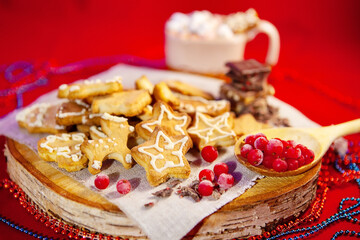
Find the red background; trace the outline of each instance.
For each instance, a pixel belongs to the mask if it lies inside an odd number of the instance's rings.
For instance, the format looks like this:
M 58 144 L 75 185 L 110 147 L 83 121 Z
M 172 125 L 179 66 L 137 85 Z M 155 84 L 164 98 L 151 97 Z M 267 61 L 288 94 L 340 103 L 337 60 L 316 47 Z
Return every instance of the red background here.
M 215 13 L 227 14 L 246 10 L 251 7 L 256 9 L 260 17 L 273 23 L 279 29 L 281 41 L 280 60 L 270 76 L 270 82 L 275 86 L 276 96 L 297 108 L 310 118 L 323 125 L 335 124 L 360 117 L 360 98 L 358 93 L 360 86 L 360 47 L 359 43 L 360 1 L 355 0 L 337 1 L 333 0 L 323 1 L 304 0 L 300 1 L 261 0 L 255 1 L 238 1 L 222 0 L 192 1 L 188 0 L 178 1 L 88 1 L 84 0 L 64 1 L 23 1 L 1 0 L 0 5 L 0 64 L 8 64 L 21 60 L 41 62 L 49 61 L 54 66 L 60 66 L 84 59 L 123 54 L 128 54 L 151 59 L 164 59 L 164 23 L 174 11 L 187 12 L 206 9 Z M 36 97 L 64 82 L 95 73 L 98 69 L 88 69 L 87 71 L 76 74 L 51 78 L 50 85 L 24 94 L 25 105 Z M 259 35 L 255 40 L 249 43 L 245 54 L 246 58 L 264 59 L 268 40 L 265 35 Z M 327 210 L 329 215 L 334 213 L 340 199 L 352 192 L 358 196 L 359 189 L 350 183 L 343 191 L 339 189 L 333 191 Z M 0 239 L 5 235 L 23 237 L 7 226 L 0 224 Z M 344 225 L 337 225 L 322 235 L 328 238 Z M 8 98 L 5 112 L 14 107 L 14 99 Z M 0 202 L 1 210 L 9 214 L 3 204 L 12 204 L 4 198 Z M 0 90 L 11 86 L 1 77 Z M 31 219 L 24 217 L 24 224 L 32 225 Z M 18 209 L 16 213 L 23 216 L 22 210 Z M 350 230 L 354 225 L 345 224 Z M 6 174 L 2 170 L 1 177 Z M 2 158 L 1 166 L 5 165 Z

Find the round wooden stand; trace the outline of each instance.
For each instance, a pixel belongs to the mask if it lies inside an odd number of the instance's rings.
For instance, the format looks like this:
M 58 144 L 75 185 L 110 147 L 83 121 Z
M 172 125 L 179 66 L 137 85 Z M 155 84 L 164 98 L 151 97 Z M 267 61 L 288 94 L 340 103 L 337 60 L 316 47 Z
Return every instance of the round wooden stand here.
M 24 145 L 17 143 L 11 139 L 7 139 L 6 155 L 9 175 L 28 195 L 32 200 L 44 210 L 67 222 L 96 232 L 133 239 L 148 239 L 137 226 L 135 222 L 130 219 L 116 206 L 101 196 L 54 168 L 48 163 L 40 159 L 37 154 Z M 315 197 L 317 179 L 320 168 L 319 164 L 306 172 L 297 176 L 277 178 L 273 177 L 266 177 L 257 181 L 256 185 L 234 200 L 200 222 L 184 239 L 229 239 L 237 237 L 241 238 L 261 234 L 264 229 L 270 230 L 272 226 L 284 220 L 297 216 L 306 209 Z

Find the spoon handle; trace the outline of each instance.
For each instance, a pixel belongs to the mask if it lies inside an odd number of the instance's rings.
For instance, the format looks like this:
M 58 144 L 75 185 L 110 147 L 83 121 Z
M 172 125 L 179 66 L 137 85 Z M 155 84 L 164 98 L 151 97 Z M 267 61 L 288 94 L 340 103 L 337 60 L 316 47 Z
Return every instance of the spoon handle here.
M 324 127 L 319 128 L 313 133 L 316 135 L 324 138 L 331 142 L 337 138 L 351 134 L 358 133 L 360 133 L 360 119 L 355 119 L 357 120 L 354 120 L 335 125 L 332 125 Z

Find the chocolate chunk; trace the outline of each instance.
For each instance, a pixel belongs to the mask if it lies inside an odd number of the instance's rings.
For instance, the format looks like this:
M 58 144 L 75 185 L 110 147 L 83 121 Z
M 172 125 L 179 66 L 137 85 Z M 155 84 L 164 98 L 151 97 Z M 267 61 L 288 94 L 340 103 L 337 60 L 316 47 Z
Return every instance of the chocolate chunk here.
M 262 64 L 254 59 L 248 59 L 250 60 L 246 60 L 238 62 L 229 62 L 225 64 L 230 68 L 230 75 L 229 77 L 235 76 L 236 77 L 242 78 L 243 76 L 247 76 L 255 74 L 264 73 L 270 73 L 271 69 L 270 67 L 263 64 Z
M 154 206 L 156 204 L 154 202 L 150 202 L 145 204 L 144 203 L 144 207 L 149 208 Z
M 167 187 L 167 188 L 160 190 L 154 193 L 151 193 L 155 196 L 163 198 L 168 197 L 172 194 L 173 190 L 172 188 Z
M 169 182 L 168 181 L 168 185 L 167 183 L 168 187 L 172 188 L 176 187 L 180 182 L 181 184 L 181 181 L 177 179 L 176 179 L 174 180 L 173 180 Z
M 185 186 L 186 187 L 181 187 L 179 193 L 180 196 L 182 197 L 186 196 L 190 196 L 195 202 L 199 202 L 201 199 L 201 198 L 198 192 L 193 189 L 193 188 Z

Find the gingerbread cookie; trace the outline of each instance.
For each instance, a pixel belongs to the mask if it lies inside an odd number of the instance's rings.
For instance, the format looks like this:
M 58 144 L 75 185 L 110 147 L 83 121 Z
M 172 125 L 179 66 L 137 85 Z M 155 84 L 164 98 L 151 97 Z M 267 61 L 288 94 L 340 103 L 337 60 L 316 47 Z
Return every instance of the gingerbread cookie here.
M 99 80 L 101 79 L 93 80 L 85 80 L 80 83 L 76 83 L 68 85 L 66 84 L 61 85 L 58 90 L 58 98 L 79 99 L 85 99 L 90 97 L 104 95 L 109 94 L 120 91 L 123 89 L 121 77 L 117 77 L 104 81 Z
M 259 131 L 262 129 L 270 128 L 271 126 L 267 124 L 259 122 L 255 119 L 253 115 L 248 113 L 249 114 L 244 114 L 234 119 L 234 125 L 233 130 L 237 136 L 240 136 L 249 134 L 252 132 Z
M 142 121 L 135 126 L 136 132 L 139 136 L 146 140 L 150 138 L 150 136 L 156 127 L 159 126 L 166 130 L 170 135 L 187 135 L 187 129 L 191 121 L 191 119 L 186 113 L 182 113 L 174 112 L 170 106 L 164 102 L 156 102 L 153 108 L 153 114 L 152 118 L 146 121 Z
M 195 116 L 192 127 L 188 129 L 188 132 L 195 144 L 198 148 L 200 150 L 208 145 L 215 146 L 230 146 L 235 144 L 236 136 L 232 129 L 233 125 L 233 114 L 227 112 L 223 114 L 216 117 L 212 117 L 208 115 L 197 112 Z
M 199 112 L 207 114 L 213 116 L 221 115 L 222 114 L 230 111 L 230 102 L 226 100 L 208 100 L 204 98 L 196 96 L 188 96 L 180 94 L 175 94 L 175 95 L 179 100 L 179 105 L 174 107 L 174 109 L 178 110 L 178 111 L 187 113 L 192 115 L 196 113 L 194 112 Z
M 57 162 L 59 167 L 64 169 L 70 172 L 78 171 L 86 167 L 88 160 L 86 156 L 81 153 L 80 147 L 82 143 L 86 140 L 85 134 L 81 133 L 61 133 L 63 134 L 50 135 L 38 141 L 38 153 L 41 158 L 47 161 Z
M 211 94 L 200 89 L 196 87 L 181 81 L 175 80 L 167 80 L 165 82 L 170 89 L 171 90 L 174 92 L 176 92 L 184 95 L 193 96 L 198 96 L 204 98 L 208 100 L 212 100 L 214 99 L 212 95 Z
M 101 170 L 102 164 L 104 160 L 109 159 L 115 159 L 123 164 L 124 168 L 128 169 L 132 167 L 133 163 L 130 151 L 127 146 L 128 139 L 129 135 L 134 131 L 133 127 L 129 125 L 126 118 L 113 116 L 109 114 L 105 113 L 102 117 L 100 122 L 102 131 L 106 134 L 107 138 L 101 138 L 94 140 L 89 140 L 85 142 L 81 145 L 81 149 L 86 156 L 87 156 L 89 160 L 88 169 L 91 174 L 98 174 Z
M 57 114 L 56 115 L 56 122 L 60 125 L 69 126 L 73 125 L 82 124 L 83 123 L 83 119 L 89 115 L 89 111 L 90 105 L 80 100 L 76 100 L 74 101 L 70 101 L 62 103 L 58 110 Z
M 179 99 L 175 95 L 170 89 L 165 82 L 161 82 L 157 84 L 156 84 L 154 88 L 153 94 L 154 98 L 158 101 L 162 101 L 167 103 L 168 104 L 173 107 L 178 106 L 180 103 Z
M 106 96 L 94 98 L 92 105 L 92 113 L 107 113 L 117 115 L 123 115 L 129 117 L 135 116 L 142 113 L 143 109 L 149 104 L 150 104 L 152 100 L 150 95 L 147 90 L 131 90 L 127 91 L 121 92 L 111 94 Z
M 156 186 L 166 181 L 171 177 L 180 178 L 188 178 L 191 171 L 190 165 L 185 157 L 186 152 L 191 148 L 192 144 L 191 140 L 188 136 L 182 135 L 172 136 L 162 129 L 158 127 L 156 127 L 149 140 L 131 149 L 131 153 L 135 161 L 140 165 L 145 168 L 147 179 L 150 185 Z
M 54 134 L 64 132 L 66 132 L 66 127 L 56 124 L 56 114 L 61 104 L 57 103 L 52 104 L 46 103 L 41 103 L 39 104 L 35 104 L 31 106 L 26 108 L 20 112 L 16 116 L 16 120 L 19 126 L 23 128 L 27 129 L 28 132 L 33 133 L 47 133 Z

